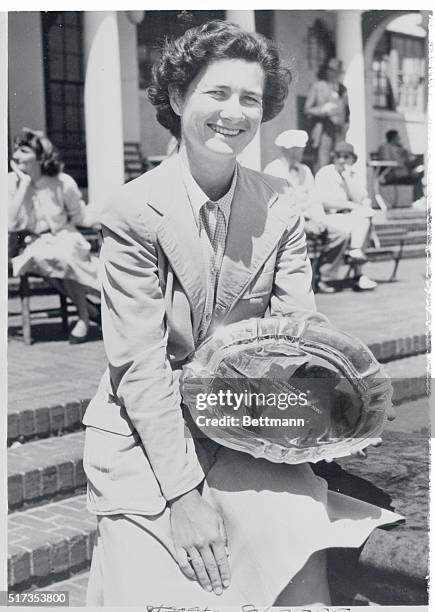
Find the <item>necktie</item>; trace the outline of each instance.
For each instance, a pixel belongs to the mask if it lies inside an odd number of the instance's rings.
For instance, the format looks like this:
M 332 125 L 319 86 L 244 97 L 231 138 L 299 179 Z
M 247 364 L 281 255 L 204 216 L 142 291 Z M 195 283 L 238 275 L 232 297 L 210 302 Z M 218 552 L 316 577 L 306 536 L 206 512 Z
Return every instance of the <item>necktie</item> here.
M 206 241 L 206 251 L 209 255 L 207 263 L 207 287 L 206 302 L 203 314 L 199 337 L 201 339 L 205 336 L 210 324 L 212 316 L 221 266 L 224 252 L 226 235 L 225 218 L 223 213 L 218 204 L 210 202 L 206 202 L 201 208 L 200 213 L 201 223 L 206 232 L 201 232 L 201 239 Z

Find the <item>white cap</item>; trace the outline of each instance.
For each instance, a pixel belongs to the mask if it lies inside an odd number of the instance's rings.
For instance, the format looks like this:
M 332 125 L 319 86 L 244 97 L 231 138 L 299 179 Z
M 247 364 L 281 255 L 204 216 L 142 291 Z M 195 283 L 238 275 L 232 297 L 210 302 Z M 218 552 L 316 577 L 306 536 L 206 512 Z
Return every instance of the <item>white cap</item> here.
M 302 130 L 287 130 L 278 135 L 275 141 L 275 145 L 279 147 L 289 148 L 296 147 L 304 148 L 306 146 L 308 139 L 308 135 L 306 131 Z

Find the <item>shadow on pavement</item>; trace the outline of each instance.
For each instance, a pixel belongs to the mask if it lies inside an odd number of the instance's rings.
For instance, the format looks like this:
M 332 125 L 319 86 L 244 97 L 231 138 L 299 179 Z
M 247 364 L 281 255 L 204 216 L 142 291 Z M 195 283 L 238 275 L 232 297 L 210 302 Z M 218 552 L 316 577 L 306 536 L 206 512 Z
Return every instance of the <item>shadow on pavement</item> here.
M 60 322 L 53 322 L 33 323 L 32 321 L 32 333 L 33 343 L 48 342 L 64 342 L 68 340 L 69 331 L 66 334 L 63 330 Z M 8 339 L 23 341 L 23 338 L 21 325 L 8 325 Z M 102 336 L 101 329 L 95 325 L 91 325 L 89 329 L 88 339 L 87 342 L 99 341 L 102 340 Z M 71 328 L 75 324 L 71 323 Z

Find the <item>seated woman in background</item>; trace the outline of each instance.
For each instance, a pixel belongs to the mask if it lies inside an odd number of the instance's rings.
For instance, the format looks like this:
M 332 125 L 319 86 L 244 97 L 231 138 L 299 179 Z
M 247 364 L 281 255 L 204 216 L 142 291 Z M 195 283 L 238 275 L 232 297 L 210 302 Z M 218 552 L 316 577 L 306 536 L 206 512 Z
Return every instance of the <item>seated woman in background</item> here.
M 321 202 L 326 213 L 325 222 L 328 230 L 338 230 L 347 232 L 350 236 L 350 249 L 348 253 L 349 260 L 353 261 L 357 267 L 355 277 L 355 290 L 373 290 L 378 284 L 362 273 L 362 266 L 367 259 L 363 250 L 369 236 L 371 224 L 370 220 L 374 214 L 369 197 L 361 176 L 354 168 L 357 157 L 352 144 L 345 142 L 340 142 L 335 147 L 333 157 L 333 163 L 319 169 L 315 177 L 314 197 Z
M 97 277 L 97 258 L 91 255 L 89 242 L 77 231 L 76 226 L 92 226 L 98 221 L 83 202 L 78 186 L 72 177 L 62 172 L 62 167 L 53 144 L 40 132 L 24 128 L 21 136 L 17 137 L 10 166 L 12 170 L 8 176 L 8 190 L 9 196 L 8 209 L 9 231 L 15 232 L 22 231 L 28 232 L 27 245 L 21 253 L 12 259 L 14 276 L 34 272 L 48 279 L 55 288 L 69 297 L 77 308 L 78 320 L 69 337 L 69 343 L 76 344 L 84 342 L 87 338 L 90 320 L 97 319 L 99 314 L 97 308 L 86 299 L 86 292 L 100 293 Z

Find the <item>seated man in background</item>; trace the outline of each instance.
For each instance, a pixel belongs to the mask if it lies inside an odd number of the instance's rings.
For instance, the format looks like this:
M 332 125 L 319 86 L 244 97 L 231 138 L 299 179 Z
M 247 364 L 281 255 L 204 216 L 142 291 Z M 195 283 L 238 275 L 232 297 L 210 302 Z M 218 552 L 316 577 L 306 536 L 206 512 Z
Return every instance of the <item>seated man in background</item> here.
M 414 191 L 414 199 L 418 199 L 422 197 L 423 193 L 422 179 L 424 171 L 424 166 L 422 162 L 422 155 L 415 155 L 410 153 L 403 145 L 398 131 L 393 129 L 386 132 L 386 142 L 381 145 L 378 149 L 378 155 L 381 160 L 392 161 L 396 161 L 399 165 L 395 168 L 391 168 L 384 172 L 380 178 L 380 184 L 410 184 L 415 186 Z
M 348 232 L 337 228 L 327 228 L 327 217 L 320 201 L 314 197 L 314 177 L 309 167 L 301 162 L 308 139 L 308 134 L 301 130 L 288 130 L 283 132 L 276 138 L 275 143 L 280 152 L 279 157 L 272 161 L 264 168 L 264 172 L 287 180 L 301 212 L 305 219 L 305 231 L 308 236 L 321 237 L 322 243 L 319 264 L 320 279 L 317 284 L 317 291 L 324 293 L 333 293 L 337 290 L 329 282 L 336 280 L 337 276 L 349 238 Z
M 315 177 L 314 198 L 320 201 L 326 213 L 325 222 L 329 232 L 333 229 L 347 232 L 350 236 L 350 249 L 347 254 L 349 260 L 355 264 L 355 290 L 373 290 L 378 284 L 362 273 L 362 265 L 367 259 L 363 250 L 369 236 L 372 218 L 374 214 L 362 176 L 355 170 L 353 166 L 357 159 L 353 146 L 346 142 L 336 144 L 333 155 L 333 163 L 319 169 Z

